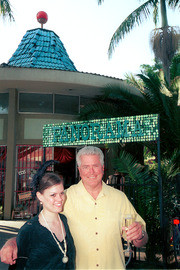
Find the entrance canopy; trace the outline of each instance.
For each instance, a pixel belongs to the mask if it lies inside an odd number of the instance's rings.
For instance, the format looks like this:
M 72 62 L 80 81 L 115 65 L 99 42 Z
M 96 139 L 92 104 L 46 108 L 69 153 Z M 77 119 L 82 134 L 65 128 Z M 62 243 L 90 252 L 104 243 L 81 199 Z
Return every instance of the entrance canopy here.
M 159 135 L 158 126 L 158 114 L 149 114 L 151 115 L 146 115 L 130 116 L 114 118 L 100 119 L 85 121 L 76 121 L 67 123 L 55 124 L 48 124 L 43 127 L 43 146 L 45 147 L 70 146 L 111 143 L 116 143 L 120 142 L 124 143 L 133 142 L 154 141 L 158 139 Z

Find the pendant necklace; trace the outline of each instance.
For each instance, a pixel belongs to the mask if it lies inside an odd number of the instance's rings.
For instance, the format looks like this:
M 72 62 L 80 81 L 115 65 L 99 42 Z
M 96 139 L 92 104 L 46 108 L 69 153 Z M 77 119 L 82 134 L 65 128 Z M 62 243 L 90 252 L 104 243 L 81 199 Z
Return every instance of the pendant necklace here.
M 62 259 L 63 264 L 64 263 L 67 263 L 68 262 L 68 258 L 66 254 L 67 252 L 67 245 L 64 234 L 63 229 L 62 222 L 59 216 L 59 213 L 58 215 L 61 227 L 61 229 L 63 237 L 64 245 L 65 249 L 64 251 L 55 237 L 48 224 L 43 214 L 43 211 L 41 211 L 41 214 L 45 222 L 48 229 L 51 233 L 51 234 L 53 237 L 59 248 L 63 254 L 64 255 Z

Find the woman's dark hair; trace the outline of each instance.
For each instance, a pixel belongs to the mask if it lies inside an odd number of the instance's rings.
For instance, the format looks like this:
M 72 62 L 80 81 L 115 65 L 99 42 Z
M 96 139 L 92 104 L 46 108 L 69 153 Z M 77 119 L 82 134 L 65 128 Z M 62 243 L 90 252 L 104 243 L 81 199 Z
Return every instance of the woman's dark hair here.
M 63 183 L 63 181 L 57 174 L 50 172 L 46 172 L 48 173 L 45 173 L 41 179 L 40 179 L 38 187 L 36 193 L 38 190 L 41 194 L 42 193 L 48 188 L 57 184 Z
M 52 172 L 47 172 L 46 170 L 49 166 L 60 162 L 53 160 L 49 160 L 42 164 L 40 168 L 39 168 L 37 172 L 33 177 L 31 185 L 32 189 L 32 197 L 35 198 L 36 196 L 36 192 L 38 191 L 42 194 L 44 190 L 54 185 L 61 183 L 63 183 L 63 181 L 58 174 L 56 174 Z

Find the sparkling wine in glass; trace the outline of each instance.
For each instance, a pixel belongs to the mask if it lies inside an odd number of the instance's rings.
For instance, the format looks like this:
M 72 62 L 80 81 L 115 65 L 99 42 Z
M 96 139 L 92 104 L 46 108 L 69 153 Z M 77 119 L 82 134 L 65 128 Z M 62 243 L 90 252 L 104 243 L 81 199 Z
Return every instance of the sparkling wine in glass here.
M 122 236 L 126 239 L 126 232 L 128 231 L 128 227 L 135 221 L 135 217 L 133 215 L 129 214 L 125 215 L 124 219 L 125 231 L 123 230 Z M 127 240 L 127 248 L 123 250 L 124 254 L 127 253 L 129 253 L 129 258 L 127 262 L 126 261 L 126 266 L 127 266 L 131 259 L 132 253 L 131 244 L 130 246 L 131 241 Z
M 128 231 L 128 227 L 135 221 L 135 219 L 131 214 L 127 214 L 125 217 L 125 221 L 126 233 Z M 132 248 L 130 246 L 130 242 L 128 239 L 127 242 L 127 249 L 128 251 Z

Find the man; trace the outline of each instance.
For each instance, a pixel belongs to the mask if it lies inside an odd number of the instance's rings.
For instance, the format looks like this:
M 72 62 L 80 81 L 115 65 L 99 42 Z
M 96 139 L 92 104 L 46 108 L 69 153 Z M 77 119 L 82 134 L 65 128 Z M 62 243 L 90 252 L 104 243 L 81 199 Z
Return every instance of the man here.
M 142 218 L 138 215 L 131 203 L 129 201 L 124 193 L 105 184 L 102 180 L 104 169 L 104 157 L 102 152 L 99 148 L 91 146 L 86 146 L 79 151 L 77 155 L 77 163 L 81 179 L 79 183 L 70 187 L 66 192 L 67 198 L 64 208 L 64 213 L 67 217 L 69 226 L 73 237 L 76 249 L 76 269 L 125 269 L 125 266 L 123 250 L 121 238 L 122 230 L 125 230 L 125 224 L 124 220 L 126 215 L 131 215 L 135 218 L 135 222 L 129 226 L 127 232 L 126 230 L 127 239 L 133 242 L 136 247 L 140 247 L 146 244 L 148 239 L 148 236 L 145 230 L 145 223 Z M 9 242 L 7 242 L 1 251 L 1 261 L 7 263 L 13 263 L 13 261 L 16 257 L 16 245 L 14 239 Z
M 114 185 L 112 186 L 114 187 L 123 191 L 124 191 L 124 188 L 125 178 L 122 173 L 121 173 L 116 169 L 114 169 L 114 173 L 113 175 L 109 175 L 108 180 L 107 178 L 106 184 Z

